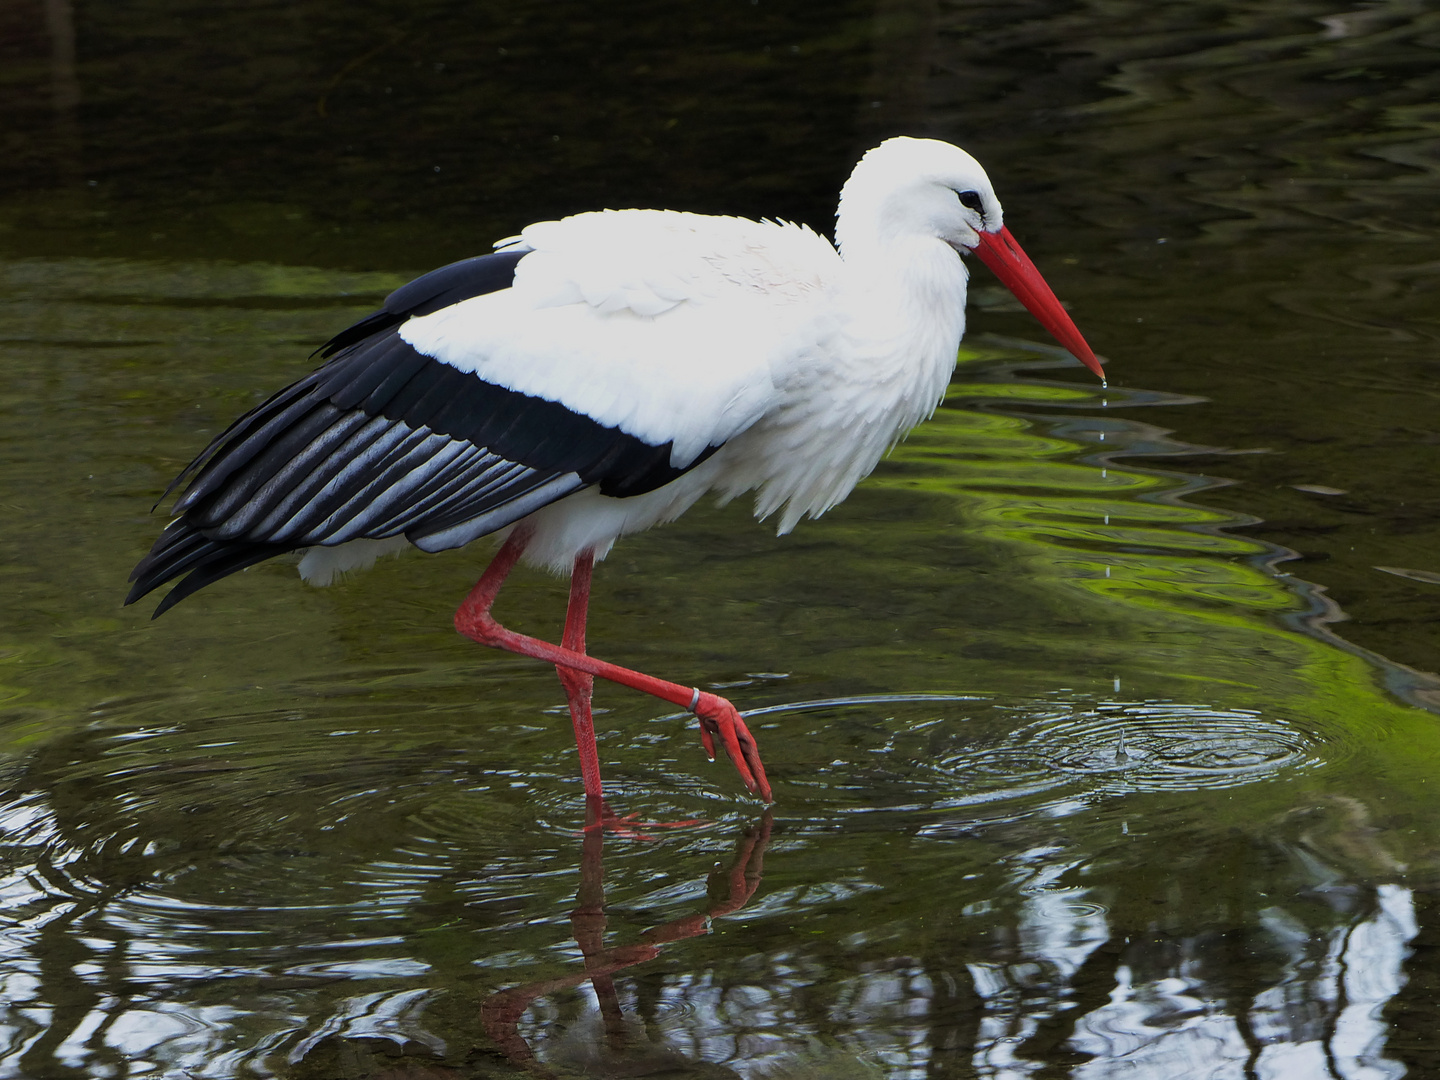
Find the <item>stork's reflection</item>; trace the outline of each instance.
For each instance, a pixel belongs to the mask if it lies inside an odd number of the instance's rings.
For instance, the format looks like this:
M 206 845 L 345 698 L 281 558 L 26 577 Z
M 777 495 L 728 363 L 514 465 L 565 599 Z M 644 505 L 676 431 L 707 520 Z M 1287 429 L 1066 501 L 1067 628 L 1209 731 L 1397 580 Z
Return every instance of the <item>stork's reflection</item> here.
M 634 1028 L 627 1021 L 614 978 L 617 972 L 656 958 L 667 944 L 708 934 L 712 920 L 735 913 L 746 906 L 760 885 L 764 856 L 771 836 L 772 820 L 769 810 L 743 831 L 728 867 L 717 866 L 708 877 L 707 891 L 710 901 L 706 908 L 642 932 L 638 941 L 607 946 L 603 852 L 607 814 L 599 800 L 589 800 L 582 843 L 581 880 L 570 922 L 583 960 L 580 968 L 566 975 L 521 985 L 492 994 L 480 1008 L 483 1030 L 511 1063 L 539 1077 L 553 1077 L 559 1075 L 544 1066 L 521 1031 L 521 1020 L 539 999 L 589 983 L 598 1003 L 604 1046 L 592 1049 L 607 1058 L 660 1049 L 630 1045 Z

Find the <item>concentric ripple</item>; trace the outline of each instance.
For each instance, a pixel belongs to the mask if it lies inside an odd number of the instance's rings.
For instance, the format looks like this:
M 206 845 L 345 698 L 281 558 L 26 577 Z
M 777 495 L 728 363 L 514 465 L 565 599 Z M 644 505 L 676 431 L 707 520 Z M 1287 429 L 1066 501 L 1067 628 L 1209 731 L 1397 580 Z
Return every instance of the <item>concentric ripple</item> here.
M 1032 749 L 1036 759 L 1064 772 L 1117 778 L 1129 790 L 1177 790 L 1230 787 L 1255 781 L 1285 769 L 1315 764 L 1320 760 L 1311 750 L 1308 739 L 1292 726 L 1252 710 L 1224 710 L 1201 705 L 1165 704 L 1134 704 L 1044 715 L 1013 733 L 1016 745 Z
M 1319 765 L 1338 749 L 1282 718 L 1253 710 L 1168 702 L 1018 701 L 955 695 L 881 695 L 801 703 L 750 713 L 751 727 L 805 729 L 808 736 L 853 748 L 847 756 L 796 778 L 799 785 L 865 794 L 861 810 L 1033 800 L 1046 805 L 1058 796 L 1214 789 L 1250 784 Z M 778 725 L 774 720 L 783 713 L 797 714 Z

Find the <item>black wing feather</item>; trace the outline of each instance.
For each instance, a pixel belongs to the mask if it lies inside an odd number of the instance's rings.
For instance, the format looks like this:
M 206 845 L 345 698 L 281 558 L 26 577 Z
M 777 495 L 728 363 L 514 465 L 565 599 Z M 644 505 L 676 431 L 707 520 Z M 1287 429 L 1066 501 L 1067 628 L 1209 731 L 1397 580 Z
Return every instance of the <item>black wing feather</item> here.
M 681 468 L 671 465 L 671 444 L 655 446 L 552 402 L 495 385 L 419 352 L 401 337 L 397 328 L 406 320 L 509 285 L 526 250 L 470 258 L 427 274 L 390 294 L 381 310 L 332 337 L 318 352 L 327 362 L 235 421 L 188 466 L 170 487 L 192 479 L 174 507 L 177 515 L 133 573 L 128 603 L 185 574 L 157 608 L 157 616 L 188 595 L 231 573 L 285 552 L 362 538 L 381 539 L 402 535 L 427 551 L 460 546 L 587 485 L 616 497 L 642 494 L 666 484 L 709 456 L 715 446 Z
M 291 550 L 283 545 L 253 544 L 236 544 L 212 541 L 213 549 L 206 551 L 204 559 L 162 599 L 152 617 L 157 618 L 181 600 L 199 590 L 229 575 Z M 143 589 L 138 581 L 126 602 L 130 603 L 144 595 L 150 589 Z M 179 574 L 183 569 L 166 576 L 165 581 Z
M 327 359 L 348 347 L 401 324 L 411 317 L 430 314 L 463 300 L 508 288 L 512 284 L 516 265 L 529 252 L 528 248 L 473 257 L 438 268 L 404 285 L 387 296 L 380 310 L 336 335 L 318 349 L 315 355 Z

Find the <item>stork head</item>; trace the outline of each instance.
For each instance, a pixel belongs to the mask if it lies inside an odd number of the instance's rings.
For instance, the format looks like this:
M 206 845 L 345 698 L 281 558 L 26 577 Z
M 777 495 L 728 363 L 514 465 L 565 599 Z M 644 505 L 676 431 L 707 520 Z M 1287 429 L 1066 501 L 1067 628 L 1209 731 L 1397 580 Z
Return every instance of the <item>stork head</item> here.
M 974 250 L 983 231 L 1003 227 L 1003 211 L 984 168 L 964 150 L 939 140 L 895 136 L 865 154 L 842 189 L 837 219 L 837 240 L 842 247 L 857 240 L 861 229 L 870 240 L 883 244 L 919 236 L 938 237 L 960 250 Z
M 940 239 L 962 254 L 974 252 L 1054 337 L 1093 372 L 1104 380 L 1103 368 L 1038 270 L 1004 226 L 1002 208 L 985 169 L 961 148 L 939 140 L 895 137 L 866 152 L 842 190 L 837 216 L 836 240 L 841 252 L 928 237 Z

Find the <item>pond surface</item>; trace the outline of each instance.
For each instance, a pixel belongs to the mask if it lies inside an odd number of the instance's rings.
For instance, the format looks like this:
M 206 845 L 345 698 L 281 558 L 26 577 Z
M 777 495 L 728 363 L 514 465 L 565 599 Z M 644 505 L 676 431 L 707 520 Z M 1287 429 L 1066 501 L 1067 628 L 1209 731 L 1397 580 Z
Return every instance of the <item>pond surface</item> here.
M 0 573 L 0 1077 L 337 1077 L 1376 1078 L 1440 1075 L 1433 1002 L 1440 989 L 1440 469 L 1440 220 L 1440 15 L 1418 3 L 731 3 L 690 11 L 655 3 L 103 5 L 22 0 L 0 14 L 0 358 Z M 597 572 L 590 647 L 597 655 L 726 693 L 751 717 L 776 789 L 771 809 L 746 796 L 727 763 L 706 764 L 690 721 L 624 689 L 599 687 L 597 721 L 610 800 L 641 835 L 590 833 L 561 690 L 551 670 L 459 639 L 450 620 L 489 550 L 403 556 L 323 591 L 268 563 L 204 591 L 157 622 L 119 600 L 163 518 L 148 511 L 175 472 L 233 416 L 308 368 L 308 351 L 416 272 L 478 251 L 530 221 L 600 205 L 653 205 L 828 223 L 839 182 L 864 148 L 899 131 L 959 141 L 988 165 L 1014 230 L 1109 364 L 1110 389 L 1097 388 L 998 287 L 977 273 L 968 335 L 947 401 L 844 505 L 779 541 L 738 503 L 623 542 Z M 558 634 L 566 584 L 522 572 L 496 609 L 517 630 Z

